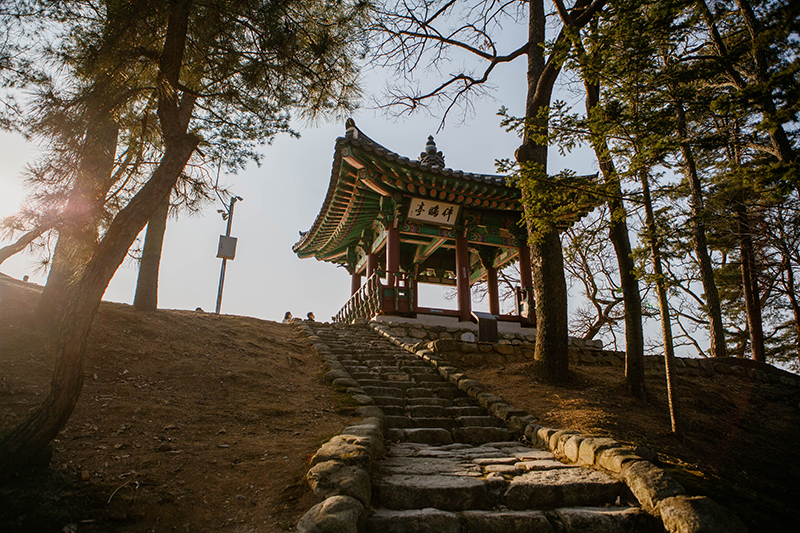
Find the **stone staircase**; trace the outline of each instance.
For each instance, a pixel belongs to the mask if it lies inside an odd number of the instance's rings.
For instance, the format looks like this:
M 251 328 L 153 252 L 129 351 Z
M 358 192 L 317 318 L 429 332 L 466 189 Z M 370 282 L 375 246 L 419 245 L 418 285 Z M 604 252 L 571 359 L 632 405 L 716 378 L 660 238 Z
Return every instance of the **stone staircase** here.
M 663 531 L 660 521 L 640 509 L 624 483 L 600 471 L 561 463 L 550 451 L 523 445 L 502 421 L 489 413 L 472 398 L 444 379 L 421 358 L 393 344 L 364 325 L 339 325 L 313 324 L 314 333 L 330 350 L 347 373 L 335 379 L 333 384 L 346 388 L 362 403 L 374 403 L 385 415 L 385 454 L 372 465 L 371 509 L 360 529 L 376 533 L 432 532 L 441 533 L 527 532 L 532 533 L 603 532 L 607 533 Z

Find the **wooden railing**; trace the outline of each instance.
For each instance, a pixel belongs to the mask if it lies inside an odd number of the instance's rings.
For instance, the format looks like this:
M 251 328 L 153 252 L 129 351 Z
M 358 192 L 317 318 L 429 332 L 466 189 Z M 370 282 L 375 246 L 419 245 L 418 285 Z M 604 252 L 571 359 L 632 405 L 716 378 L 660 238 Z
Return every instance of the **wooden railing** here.
M 381 281 L 377 273 L 371 276 L 348 301 L 333 318 L 334 322 L 343 323 L 349 323 L 358 318 L 370 319 L 381 309 L 383 293 Z
M 395 287 L 385 286 L 381 283 L 380 272 L 376 272 L 351 297 L 348 301 L 333 318 L 333 322 L 349 323 L 356 319 L 371 319 L 380 312 L 390 314 L 401 313 L 408 314 L 413 313 L 413 291 L 409 286 L 409 280 L 406 273 L 395 273 Z

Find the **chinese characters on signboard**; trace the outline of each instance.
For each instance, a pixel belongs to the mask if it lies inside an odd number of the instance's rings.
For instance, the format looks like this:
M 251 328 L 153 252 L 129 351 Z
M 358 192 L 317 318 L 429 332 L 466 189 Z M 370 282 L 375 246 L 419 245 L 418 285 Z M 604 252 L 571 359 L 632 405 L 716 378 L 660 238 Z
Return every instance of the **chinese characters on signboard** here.
M 459 206 L 447 203 L 438 202 L 430 200 L 418 198 L 413 198 L 409 209 L 408 216 L 409 219 L 434 223 L 443 225 L 454 226 L 457 218 Z

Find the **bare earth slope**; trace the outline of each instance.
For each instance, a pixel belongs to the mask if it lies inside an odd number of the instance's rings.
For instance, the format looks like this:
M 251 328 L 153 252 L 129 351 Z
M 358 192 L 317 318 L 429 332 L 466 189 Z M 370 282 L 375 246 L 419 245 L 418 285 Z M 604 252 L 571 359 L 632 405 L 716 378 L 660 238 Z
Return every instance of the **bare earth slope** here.
M 290 326 L 250 318 L 181 311 L 138 312 L 126 305 L 103 303 L 93 326 L 86 362 L 84 390 L 71 420 L 53 444 L 53 456 L 48 468 L 35 468 L 0 486 L 0 531 L 60 532 L 65 531 L 290 531 L 303 513 L 316 502 L 304 481 L 306 462 L 324 440 L 347 425 L 347 406 L 321 379 L 321 367 L 306 341 Z M 5 431 L 47 395 L 52 366 L 40 346 L 44 342 L 26 330 L 25 319 L 36 300 L 38 288 L 0 276 L 0 432 Z
M 181 311 L 135 312 L 130 306 L 103 303 L 95 321 L 86 362 L 84 390 L 72 419 L 54 444 L 50 466 L 30 469 L 0 487 L 0 528 L 1 532 L 288 531 L 316 501 L 303 480 L 308 459 L 327 438 L 347 425 L 350 404 L 322 382 L 319 361 L 293 327 L 250 318 Z M 498 368 L 470 368 L 465 371 L 509 401 L 537 416 L 544 425 L 611 437 L 658 452 L 665 468 L 692 492 L 709 495 L 739 515 L 753 531 L 795 531 L 800 519 L 800 458 L 800 390 L 750 382 L 740 377 L 679 377 L 685 436 L 681 440 L 670 435 L 662 375 L 648 372 L 649 401 L 643 404 L 633 400 L 623 391 L 621 368 L 574 366 L 572 384 L 559 388 L 534 382 L 524 364 Z M 47 394 L 52 367 L 41 346 L 47 342 L 28 332 L 25 321 L 38 295 L 38 288 L 0 275 L 0 432 L 6 431 Z

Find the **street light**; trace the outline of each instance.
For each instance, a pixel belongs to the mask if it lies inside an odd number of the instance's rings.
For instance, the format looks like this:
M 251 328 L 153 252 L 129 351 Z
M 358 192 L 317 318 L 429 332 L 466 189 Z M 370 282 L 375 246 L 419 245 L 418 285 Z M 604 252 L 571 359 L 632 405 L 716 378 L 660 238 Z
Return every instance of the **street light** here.
M 241 201 L 244 199 L 239 196 L 232 196 L 227 212 L 223 209 L 217 210 L 221 213 L 223 220 L 227 220 L 227 225 L 226 234 L 220 236 L 217 258 L 222 258 L 222 261 L 215 314 L 220 314 L 227 259 L 235 259 L 235 254 L 237 239 L 230 236 L 234 211 L 234 206 L 237 201 Z

